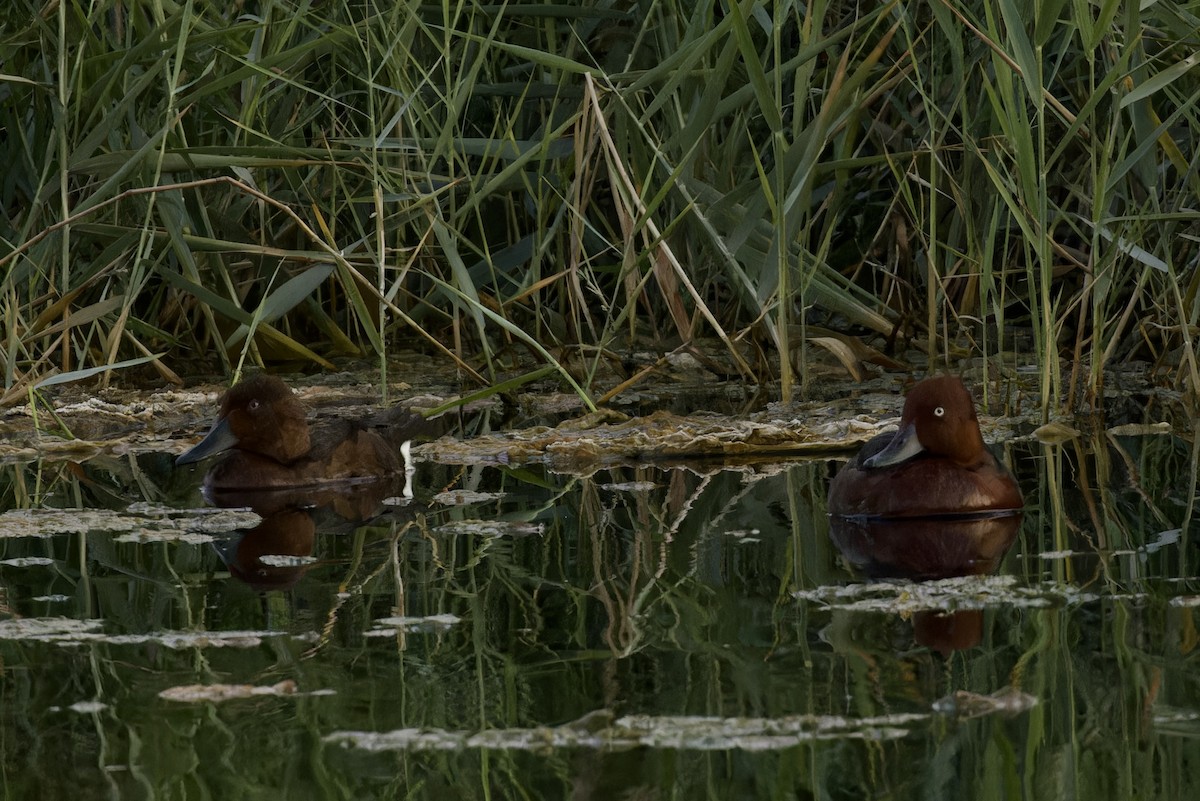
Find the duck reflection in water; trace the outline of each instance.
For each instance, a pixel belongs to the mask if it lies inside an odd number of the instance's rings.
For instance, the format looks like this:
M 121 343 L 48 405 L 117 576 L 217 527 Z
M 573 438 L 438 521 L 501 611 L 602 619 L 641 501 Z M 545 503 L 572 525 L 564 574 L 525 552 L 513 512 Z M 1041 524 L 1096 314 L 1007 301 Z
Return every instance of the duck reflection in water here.
M 919 382 L 907 396 L 898 432 L 874 437 L 831 482 L 828 503 L 832 541 L 851 565 L 869 578 L 903 578 L 917 581 L 993 573 L 1014 541 L 1021 522 L 1023 499 L 1012 474 L 985 448 L 970 394 L 957 376 L 942 376 Z M 978 644 L 982 635 L 982 614 L 978 609 L 952 612 L 930 611 L 914 614 L 914 633 L 918 642 L 946 653 Z
M 309 567 L 317 526 L 317 511 L 322 511 L 322 528 L 370 520 L 382 511 L 385 498 L 403 499 L 400 507 L 393 503 L 388 514 L 409 519 L 416 513 L 403 505 L 412 499 L 413 468 L 409 454 L 410 440 L 431 437 L 441 426 L 406 408 L 390 409 L 363 420 L 327 419 L 310 424 L 303 405 L 281 379 L 261 373 L 236 385 L 222 396 L 217 420 L 203 440 L 175 460 L 181 466 L 222 454 L 226 457 L 208 470 L 202 487 L 206 500 L 219 507 L 249 507 L 264 519 L 253 529 L 239 530 L 216 548 L 232 575 L 259 589 L 281 589 L 293 585 Z M 334 523 L 324 520 L 325 513 L 332 513 Z
M 286 589 L 297 583 L 310 566 L 315 541 L 316 525 L 312 510 L 292 507 L 264 515 L 259 525 L 253 528 L 234 531 L 228 538 L 215 542 L 214 547 L 233 577 L 260 591 Z
M 831 517 L 830 535 L 833 542 L 852 567 L 871 579 L 906 579 L 922 581 L 993 573 L 1015 540 L 1021 524 L 1021 512 L 974 519 L 917 519 L 893 520 Z M 918 643 L 945 652 L 977 646 L 982 636 L 982 611 L 974 610 L 920 611 L 913 615 L 914 635 Z
M 414 500 L 411 488 L 411 471 L 401 479 L 393 477 L 378 481 L 317 490 L 259 490 L 240 493 L 205 493 L 214 505 L 229 508 L 250 508 L 262 518 L 257 526 L 233 531 L 214 546 L 232 576 L 260 591 L 287 589 L 295 584 L 315 562 L 312 558 L 318 529 L 324 534 L 348 533 L 360 525 L 386 519 L 398 528 L 408 524 L 427 508 Z

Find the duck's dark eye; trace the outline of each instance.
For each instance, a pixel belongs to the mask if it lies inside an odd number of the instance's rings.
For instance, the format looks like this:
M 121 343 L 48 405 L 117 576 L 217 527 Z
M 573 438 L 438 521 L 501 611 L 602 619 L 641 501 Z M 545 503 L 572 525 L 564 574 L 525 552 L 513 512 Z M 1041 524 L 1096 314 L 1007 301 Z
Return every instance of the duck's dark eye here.
M 259 399 L 251 399 L 247 404 L 248 411 L 253 412 L 257 411 L 261 405 Z
M 939 406 L 934 408 L 933 413 L 936 417 L 944 417 L 945 413 L 945 407 Z

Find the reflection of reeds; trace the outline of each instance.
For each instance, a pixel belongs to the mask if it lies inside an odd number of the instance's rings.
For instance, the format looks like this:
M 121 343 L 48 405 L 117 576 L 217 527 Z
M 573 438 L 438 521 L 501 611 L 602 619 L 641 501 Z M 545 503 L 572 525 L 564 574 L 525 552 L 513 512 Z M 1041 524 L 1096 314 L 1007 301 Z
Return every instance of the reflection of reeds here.
M 14 797 L 60 796 L 103 787 L 134 797 L 148 783 L 175 797 L 206 787 L 214 797 L 235 797 L 260 775 L 275 795 L 312 796 L 314 775 L 338 797 L 387 796 L 401 782 L 424 783 L 426 797 L 568 797 L 584 782 L 600 788 L 592 797 L 790 798 L 812 785 L 820 797 L 876 797 L 907 786 L 923 798 L 932 784 L 971 798 L 1018 786 L 1076 788 L 1089 799 L 1121 799 L 1168 776 L 1181 799 L 1198 795 L 1189 737 L 1195 734 L 1196 581 L 1189 565 L 1185 504 L 1195 497 L 1195 451 L 1178 437 L 1120 432 L 1048 447 L 1021 441 L 1008 446 L 1028 502 L 1025 527 L 997 577 L 926 585 L 853 583 L 826 536 L 825 463 L 804 461 L 772 466 L 615 467 L 572 478 L 537 467 L 477 467 L 418 474 L 418 486 L 452 490 L 407 532 L 396 516 L 320 531 L 305 580 L 263 596 L 228 576 L 211 545 L 111 534 L 143 525 L 129 511 L 83 516 L 39 511 L 28 530 L 50 536 L 1 536 L 2 564 L 0 590 L 13 618 L 0 627 L 6 698 L 1 718 Z M 982 608 L 980 644 L 947 658 L 913 645 L 913 620 L 920 611 Z M 92 459 L 84 467 L 127 498 L 143 492 L 127 462 Z M 12 498 L 14 483 L 37 484 L 37 467 L 0 469 L 0 498 Z M 91 483 L 62 481 L 61 506 L 93 502 Z M 169 701 L 175 688 L 195 689 L 205 701 L 194 708 Z M 149 510 L 135 516 L 190 521 L 200 512 Z M 1157 536 L 1165 526 L 1185 532 L 1173 543 Z M 1103 551 L 1089 530 L 1108 525 Z M 67 753 L 78 755 L 69 775 L 61 769 Z M 411 629 L 413 619 L 445 624 Z
M 1049 565 L 1055 576 L 1069 582 L 1103 579 L 1111 591 L 1120 591 L 1125 583 L 1149 575 L 1187 576 L 1194 569 L 1189 554 L 1190 530 L 1200 486 L 1196 456 L 1200 446 L 1188 443 L 1160 428 L 1148 426 L 1138 433 L 1134 425 L 1107 430 L 1097 429 L 1058 445 L 1042 445 L 1043 482 L 1032 497 L 1028 498 L 1039 541 L 1027 543 L 1029 548 L 1046 553 L 1077 553 L 1087 558 L 1050 560 Z M 1076 572 L 1081 564 L 1101 566 L 1095 576 L 1082 576 Z
M 109 364 L 158 372 L 171 381 L 194 353 L 231 373 L 245 360 L 297 359 L 325 366 L 337 354 L 386 356 L 401 340 L 418 342 L 486 386 L 515 351 L 547 367 L 587 405 L 636 373 L 609 370 L 631 336 L 664 352 L 706 340 L 705 355 L 727 375 L 779 379 L 785 397 L 810 380 L 810 360 L 828 351 L 854 372 L 861 343 L 912 345 L 932 363 L 952 364 L 973 353 L 1002 368 L 1038 362 L 1044 415 L 1060 400 L 1096 397 L 1107 365 L 1133 358 L 1153 361 L 1174 386 L 1197 392 L 1197 174 L 1189 160 L 1200 132 L 1194 29 L 1184 15 L 1075 3 L 1024 18 L 1019 4 L 994 0 L 954 4 L 721 5 L 719 11 L 670 0 L 643 17 L 614 8 L 470 2 L 404 6 L 364 17 L 356 4 L 301 6 L 286 20 L 183 13 L 160 19 L 113 2 L 94 3 L 76 20 L 65 5 L 14 12 L 5 40 L 0 242 L 0 356 L 7 404 L 56 371 L 77 375 Z M 809 323 L 835 332 L 804 335 Z

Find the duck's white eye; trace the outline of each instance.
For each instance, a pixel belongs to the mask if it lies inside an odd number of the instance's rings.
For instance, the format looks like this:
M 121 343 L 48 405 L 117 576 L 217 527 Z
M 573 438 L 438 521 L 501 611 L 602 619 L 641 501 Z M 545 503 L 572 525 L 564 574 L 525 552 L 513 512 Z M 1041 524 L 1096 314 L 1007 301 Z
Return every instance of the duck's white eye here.
M 937 406 L 933 411 L 934 415 L 939 418 L 944 417 L 945 413 L 945 408 L 941 406 Z

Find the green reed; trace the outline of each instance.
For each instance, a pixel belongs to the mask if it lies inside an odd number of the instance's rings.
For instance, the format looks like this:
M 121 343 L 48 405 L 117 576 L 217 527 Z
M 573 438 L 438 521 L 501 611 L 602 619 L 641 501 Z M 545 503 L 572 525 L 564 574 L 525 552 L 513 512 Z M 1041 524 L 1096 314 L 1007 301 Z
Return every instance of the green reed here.
M 838 2 L 657 3 L 631 10 L 609 5 L 266 4 L 240 16 L 211 1 L 139 8 L 104 0 L 86 7 L 17 4 L 0 19 L 1 137 L 0 300 L 6 311 L 1 346 L 6 404 L 49 376 L 147 360 L 163 378 L 271 361 L 328 367 L 341 357 L 374 358 L 382 374 L 399 343 L 415 343 L 454 361 L 473 385 L 503 382 L 516 364 L 530 376 L 547 364 L 587 404 L 639 379 L 607 367 L 629 351 L 703 350 L 722 373 L 805 391 L 812 364 L 830 351 L 857 376 L 867 344 L 921 371 L 981 356 L 997 374 L 1037 372 L 1043 412 L 1099 396 L 1107 367 L 1133 359 L 1154 363 L 1165 382 L 1195 394 L 1200 388 L 1194 333 L 1199 322 L 1194 165 L 1200 88 L 1194 20 L 1174 5 L 1047 3 L 1032 9 L 1008 0 L 862 6 Z

